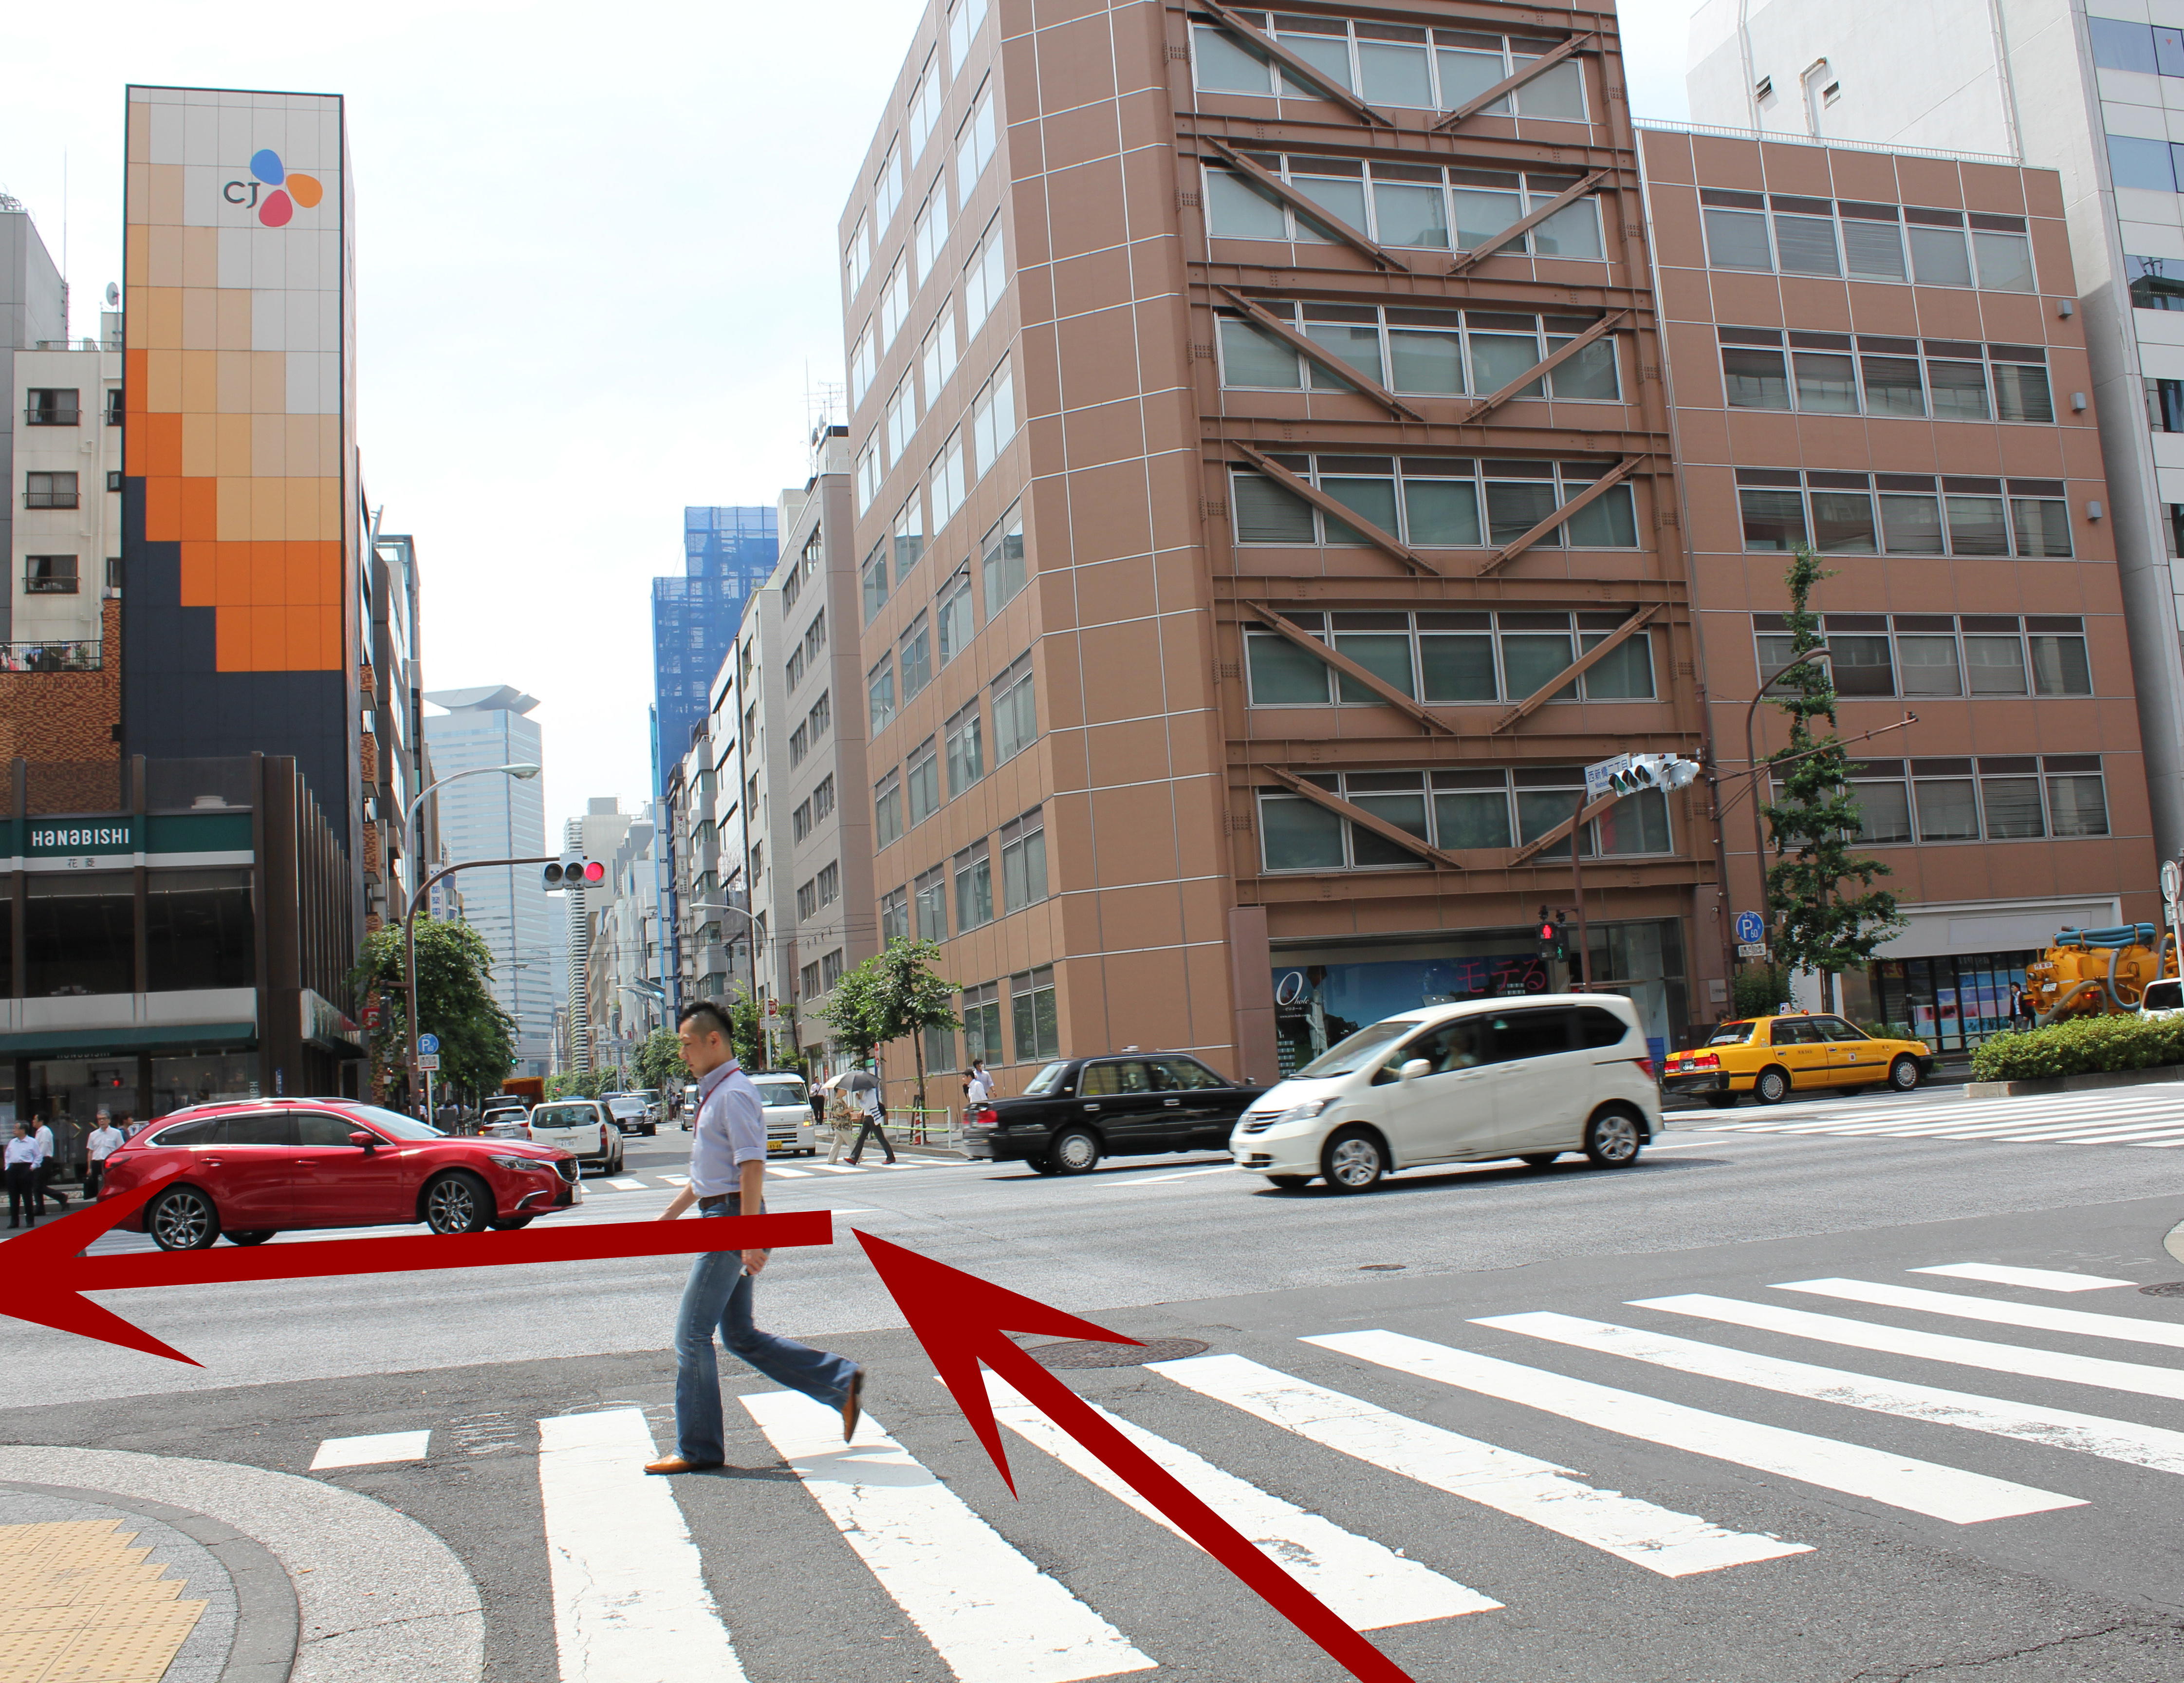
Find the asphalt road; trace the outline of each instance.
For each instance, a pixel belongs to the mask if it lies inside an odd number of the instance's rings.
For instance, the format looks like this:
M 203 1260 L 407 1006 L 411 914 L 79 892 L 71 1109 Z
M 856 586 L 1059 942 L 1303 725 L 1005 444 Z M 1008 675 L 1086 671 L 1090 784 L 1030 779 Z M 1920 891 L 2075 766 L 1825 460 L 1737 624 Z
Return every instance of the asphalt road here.
M 1012 1429 L 1013 1502 L 847 1234 L 855 1226 L 1138 1337 L 1201 1340 L 1200 1361 L 1064 1373 L 1087 1398 L 1236 1481 L 1277 1558 L 1376 1614 L 1373 1642 L 1418 1679 L 2166 1679 L 2184 1674 L 2184 1551 L 2173 1521 L 2184 1461 L 2184 1300 L 2132 1289 L 2184 1276 L 2162 1241 L 2184 1214 L 2184 1090 L 2140 1089 L 2128 1126 L 2058 1101 L 2014 1101 L 1979 1139 L 1960 1093 L 1687 1116 L 1632 1170 L 1485 1168 L 1403 1176 L 1368 1197 L 1278 1193 L 1207 1158 L 1129 1160 L 1072 1181 L 966 1164 L 777 1178 L 772 1207 L 839 1211 L 835 1246 L 777 1254 L 760 1289 L 762 1324 L 866 1363 L 871 1411 L 894 1441 L 813 1459 L 760 1379 L 727 1362 L 730 1472 L 677 1482 L 668 1507 L 614 1454 L 588 1463 L 570 1435 L 671 1443 L 671 1323 L 683 1266 L 670 1260 L 105 1295 L 103 1301 L 205 1363 L 196 1370 L 26 1327 L 11 1328 L 0 1443 L 95 1447 L 300 1474 L 376 1500 L 435 1533 L 476 1585 L 487 1677 L 619 1677 L 568 1600 L 588 1541 L 652 1524 L 633 1606 L 671 1595 L 686 1551 L 754 1683 L 1057 1679 L 1146 1667 L 1191 1680 L 1321 1680 L 1342 1674 L 1209 1559 Z M 594 1182 L 576 1221 L 644 1218 L 666 1205 L 684 1136 L 632 1143 L 625 1190 Z M 420 1458 L 309 1473 L 328 1439 L 424 1432 Z M 1053 1594 L 1045 1620 L 1077 1660 L 1007 1645 L 1009 1608 Z M 1006 1581 L 1011 1558 L 1045 1572 L 972 1609 L 930 1599 Z M 2042 1272 L 1992 1278 L 1914 1272 L 1967 1264 Z M 1958 1138 L 1785 1130 L 1910 1126 Z M 2116 1283 L 2065 1291 L 2048 1274 Z

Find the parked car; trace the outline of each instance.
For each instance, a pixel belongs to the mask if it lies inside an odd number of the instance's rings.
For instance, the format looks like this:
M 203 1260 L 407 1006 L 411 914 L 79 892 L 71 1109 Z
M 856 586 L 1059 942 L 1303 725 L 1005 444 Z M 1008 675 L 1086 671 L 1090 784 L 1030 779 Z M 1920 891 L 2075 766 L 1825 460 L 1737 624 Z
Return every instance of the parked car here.
M 661 1090 L 655 1089 L 633 1089 L 634 1095 L 645 1102 L 649 1117 L 655 1128 L 665 1117 L 665 1102 Z
M 802 1077 L 791 1073 L 766 1072 L 751 1076 L 764 1106 L 769 1152 L 778 1151 L 815 1155 L 818 1136 L 806 1084 Z
M 1424 1165 L 1514 1158 L 1543 1169 L 1563 1152 L 1582 1151 L 1600 1168 L 1626 1168 L 1660 1130 L 1660 1111 L 1652 1066 L 1634 1006 L 1613 995 L 1541 995 L 1515 1000 L 1473 1000 L 1401 1013 L 1358 1030 L 1266 1093 L 1241 1117 L 1230 1141 L 1235 1162 L 1288 1190 L 1321 1177 L 1336 1192 L 1363 1192 L 1391 1172 Z
M 2148 982 L 2142 990 L 2139 1009 L 2142 1017 L 2159 1019 L 2184 1014 L 2184 980 L 2170 978 Z
M 624 1152 L 622 1133 L 604 1101 L 588 1099 L 560 1099 L 543 1103 L 531 1112 L 525 1125 L 525 1137 L 535 1142 L 554 1145 L 570 1152 L 582 1167 L 594 1167 L 609 1174 L 622 1173 Z
M 1186 1055 L 1162 1054 L 1065 1060 L 1047 1064 L 1017 1097 L 997 1098 L 972 1110 L 967 1117 L 966 1151 L 974 1159 L 1025 1162 L 1040 1173 L 1080 1174 L 1093 1169 L 1104 1156 L 1217 1150 L 1226 1145 L 1235 1120 L 1266 1089 L 1231 1081 Z
M 694 1082 L 684 1084 L 682 1089 L 682 1104 L 681 1112 L 681 1124 L 687 1132 L 694 1129 L 697 1114 L 701 1101 L 699 1085 Z
M 1780 1104 L 1796 1090 L 1852 1090 L 1885 1084 L 1899 1092 L 1913 1091 L 1933 1069 L 1935 1058 L 1924 1041 L 1874 1037 L 1838 1016 L 1797 1013 L 1728 1022 L 1719 1024 L 1702 1048 L 1667 1056 L 1661 1084 L 1668 1093 L 1701 1096 L 1712 1108 L 1731 1108 L 1746 1094 L 1762 1104 Z
M 107 1161 L 99 1197 L 113 1198 L 178 1169 L 182 1177 L 122 1223 L 167 1250 L 205 1249 L 224 1234 L 237 1245 L 257 1245 L 281 1231 L 422 1222 L 437 1234 L 521 1229 L 541 1213 L 582 1201 L 578 1166 L 570 1153 L 550 1145 L 449 1137 L 415 1119 L 355 1101 L 287 1099 L 203 1105 L 158 1119 L 115 1150 Z
M 509 1094 L 494 1095 L 485 1100 L 480 1109 L 479 1124 L 481 1132 L 495 1122 L 504 1120 L 510 1117 L 521 1122 L 527 1114 L 528 1106 L 522 1096 Z
M 624 1093 L 606 1095 L 604 1101 L 622 1134 L 641 1133 L 648 1136 L 656 1135 L 657 1127 L 651 1108 L 642 1095 L 635 1093 Z

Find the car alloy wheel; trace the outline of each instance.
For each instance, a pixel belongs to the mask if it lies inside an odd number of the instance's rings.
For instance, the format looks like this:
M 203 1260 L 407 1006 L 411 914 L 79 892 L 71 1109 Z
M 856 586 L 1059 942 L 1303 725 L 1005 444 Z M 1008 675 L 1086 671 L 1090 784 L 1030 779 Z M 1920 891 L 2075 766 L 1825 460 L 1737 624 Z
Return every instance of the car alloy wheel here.
M 1585 1144 L 1585 1153 L 1596 1166 L 1613 1168 L 1624 1167 L 1636 1160 L 1641 1143 L 1639 1124 L 1628 1112 L 1611 1109 L 1596 1114 L 1587 1126 Z
M 1080 1174 L 1088 1172 L 1097 1165 L 1100 1154 L 1099 1142 L 1091 1134 L 1081 1129 L 1071 1129 L 1053 1141 L 1046 1155 L 1056 1173 L 1065 1174 Z
M 1770 1067 L 1762 1071 L 1755 1080 L 1752 1095 L 1758 1102 L 1763 1105 L 1774 1105 L 1784 1102 L 1790 1096 L 1791 1083 L 1787 1073 L 1779 1067 Z
M 1323 1175 L 1330 1187 L 1340 1193 L 1354 1193 L 1369 1190 L 1379 1181 L 1386 1169 L 1382 1148 L 1375 1137 L 1362 1129 L 1339 1132 L 1327 1145 L 1323 1161 Z
M 1920 1073 L 1916 1061 L 1908 1056 L 1897 1058 L 1890 1067 L 1888 1084 L 1892 1089 L 1900 1092 L 1908 1092 L 1915 1089 L 1920 1084 Z
M 156 1200 L 148 1215 L 147 1226 L 159 1247 L 168 1251 L 209 1248 L 217 1240 L 220 1229 L 216 1211 L 207 1195 L 193 1187 L 173 1188 Z
M 468 1175 L 447 1173 L 432 1182 L 426 1189 L 425 1198 L 426 1223 L 434 1233 L 449 1234 L 478 1232 L 488 1225 L 492 1218 L 491 1204 L 480 1186 Z

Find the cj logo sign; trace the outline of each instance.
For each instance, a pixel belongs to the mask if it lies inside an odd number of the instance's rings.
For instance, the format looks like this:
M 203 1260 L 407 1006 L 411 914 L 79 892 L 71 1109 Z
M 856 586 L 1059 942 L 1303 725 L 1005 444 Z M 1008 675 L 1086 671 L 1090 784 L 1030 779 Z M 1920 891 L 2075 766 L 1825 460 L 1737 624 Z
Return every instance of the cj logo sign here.
M 284 226 L 292 220 L 296 208 L 311 209 L 319 204 L 324 192 L 320 181 L 308 175 L 287 173 L 278 153 L 269 148 L 258 151 L 250 160 L 251 181 L 230 181 L 224 185 L 221 194 L 229 204 L 256 208 L 259 222 L 270 229 Z

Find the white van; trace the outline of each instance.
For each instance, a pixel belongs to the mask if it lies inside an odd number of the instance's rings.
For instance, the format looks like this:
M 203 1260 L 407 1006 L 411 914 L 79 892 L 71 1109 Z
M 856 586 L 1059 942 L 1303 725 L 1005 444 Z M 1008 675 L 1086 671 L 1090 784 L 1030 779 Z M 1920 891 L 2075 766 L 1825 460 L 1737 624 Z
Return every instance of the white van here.
M 1300 1188 L 1317 1176 L 1343 1194 L 1368 1190 L 1386 1173 L 1421 1165 L 1514 1158 L 1542 1168 L 1563 1152 L 1582 1151 L 1600 1168 L 1627 1167 L 1661 1129 L 1658 1094 L 1647 1045 L 1632 1004 L 1617 995 L 1535 995 L 1427 1007 L 1395 1016 L 1358 1030 L 1256 1100 L 1240 1118 L 1229 1140 L 1234 1162 L 1284 1188 Z
M 792 1073 L 755 1073 L 750 1078 L 758 1090 L 764 1109 L 769 1152 L 778 1151 L 816 1155 L 817 1132 L 805 1079 Z

